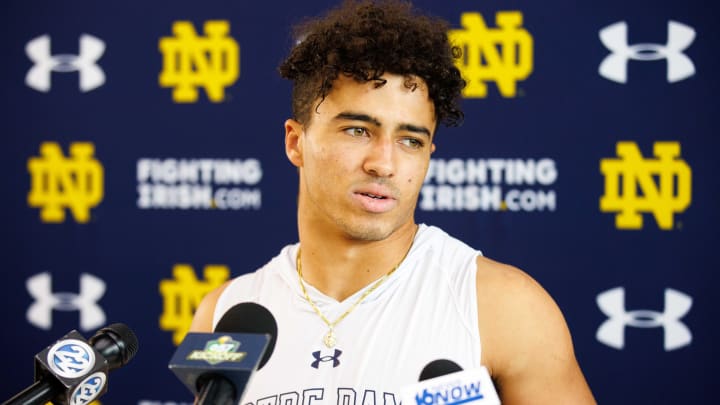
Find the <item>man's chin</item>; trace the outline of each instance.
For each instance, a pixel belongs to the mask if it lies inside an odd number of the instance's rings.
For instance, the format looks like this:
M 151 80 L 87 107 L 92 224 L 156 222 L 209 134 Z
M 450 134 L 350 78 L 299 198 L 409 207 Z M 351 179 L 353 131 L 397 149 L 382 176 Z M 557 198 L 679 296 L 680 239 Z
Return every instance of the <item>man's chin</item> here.
M 384 226 L 367 224 L 340 224 L 348 239 L 352 240 L 368 242 L 381 241 L 387 239 L 392 233 L 392 228 L 388 226 Z

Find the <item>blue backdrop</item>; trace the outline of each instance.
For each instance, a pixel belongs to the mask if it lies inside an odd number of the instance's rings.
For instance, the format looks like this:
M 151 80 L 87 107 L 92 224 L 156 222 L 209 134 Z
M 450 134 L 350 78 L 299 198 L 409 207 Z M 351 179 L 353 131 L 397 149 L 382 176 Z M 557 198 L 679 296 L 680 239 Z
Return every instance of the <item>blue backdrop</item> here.
M 337 2 L 145 1 L 3 2 L 0 29 L 2 100 L 2 217 L 4 280 L 0 285 L 6 330 L 1 337 L 6 363 L 0 399 L 8 398 L 33 382 L 33 355 L 74 328 L 87 337 L 106 324 L 122 321 L 135 329 L 141 351 L 129 365 L 112 373 L 103 404 L 164 404 L 193 402 L 191 396 L 167 369 L 167 363 L 188 326 L 195 306 L 204 293 L 224 280 L 256 269 L 297 237 L 295 217 L 296 173 L 283 154 L 283 121 L 290 116 L 290 84 L 279 78 L 276 68 L 292 45 L 290 26 L 306 16 L 315 16 Z M 524 268 L 553 295 L 568 320 L 579 362 L 598 401 L 605 404 L 664 403 L 714 403 L 711 385 L 715 375 L 708 365 L 717 360 L 718 315 L 715 243 L 719 243 L 717 135 L 713 135 L 718 111 L 717 11 L 702 1 L 572 1 L 435 2 L 417 1 L 419 7 L 450 21 L 450 35 L 468 55 L 462 69 L 471 85 L 463 101 L 466 117 L 463 127 L 439 130 L 432 165 L 418 205 L 417 220 L 440 226 L 495 259 Z

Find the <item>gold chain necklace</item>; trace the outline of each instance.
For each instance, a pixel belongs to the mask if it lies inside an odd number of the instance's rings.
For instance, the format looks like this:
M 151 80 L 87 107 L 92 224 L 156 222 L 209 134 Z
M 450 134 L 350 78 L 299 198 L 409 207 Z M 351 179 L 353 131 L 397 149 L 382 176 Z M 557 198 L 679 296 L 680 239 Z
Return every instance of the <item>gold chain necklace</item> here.
M 370 294 L 376 289 L 397 269 L 404 259 L 405 257 L 387 273 L 376 282 L 369 288 L 341 315 L 334 321 L 330 322 L 319 309 L 313 300 L 309 297 L 303 281 L 301 259 L 301 250 L 299 247 L 296 259 L 296 264 L 300 285 L 303 293 L 306 300 L 323 321 L 329 328 L 323 339 L 324 344 L 329 348 L 335 347 L 336 341 L 334 330 L 335 326 L 349 314 Z

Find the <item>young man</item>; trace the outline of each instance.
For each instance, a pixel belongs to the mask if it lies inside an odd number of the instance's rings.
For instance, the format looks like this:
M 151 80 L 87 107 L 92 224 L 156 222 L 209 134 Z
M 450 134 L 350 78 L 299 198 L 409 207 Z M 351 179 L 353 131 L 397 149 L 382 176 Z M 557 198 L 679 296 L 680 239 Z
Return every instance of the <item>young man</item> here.
M 489 369 L 504 404 L 583 404 L 595 402 L 575 359 L 571 339 L 562 314 L 547 293 L 523 271 L 493 261 L 437 228 L 415 223 L 413 214 L 434 147 L 434 134 L 439 121 L 452 126 L 463 118 L 456 104 L 464 83 L 452 60 L 460 54 L 447 43 L 447 26 L 440 21 L 419 15 L 405 3 L 347 3 L 322 18 L 300 27 L 298 43 L 280 69 L 282 76 L 293 80 L 293 118 L 285 122 L 286 155 L 299 172 L 298 226 L 300 243 L 286 247 L 259 271 L 238 277 L 208 295 L 198 309 L 191 330 L 209 332 L 228 309 L 239 302 L 254 301 L 270 309 L 278 323 L 277 344 L 270 360 L 256 375 L 244 395 L 243 404 L 263 405 L 348 404 L 399 404 L 398 391 L 405 386 L 416 382 L 423 367 L 435 359 L 450 359 L 466 370 L 483 365 Z

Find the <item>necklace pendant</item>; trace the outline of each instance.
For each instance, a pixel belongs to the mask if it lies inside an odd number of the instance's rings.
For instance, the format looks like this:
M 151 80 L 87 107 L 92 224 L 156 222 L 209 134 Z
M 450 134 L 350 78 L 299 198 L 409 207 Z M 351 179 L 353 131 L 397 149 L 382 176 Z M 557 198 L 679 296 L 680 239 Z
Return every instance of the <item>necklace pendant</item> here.
M 329 348 L 333 348 L 336 344 L 336 340 L 333 329 L 330 329 L 325 335 L 323 339 L 324 344 Z

